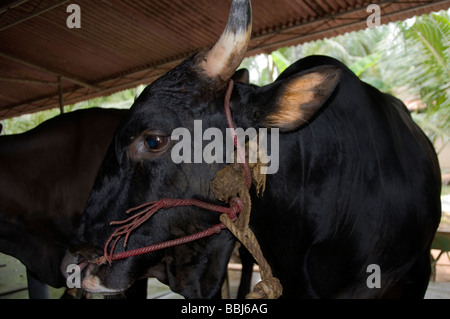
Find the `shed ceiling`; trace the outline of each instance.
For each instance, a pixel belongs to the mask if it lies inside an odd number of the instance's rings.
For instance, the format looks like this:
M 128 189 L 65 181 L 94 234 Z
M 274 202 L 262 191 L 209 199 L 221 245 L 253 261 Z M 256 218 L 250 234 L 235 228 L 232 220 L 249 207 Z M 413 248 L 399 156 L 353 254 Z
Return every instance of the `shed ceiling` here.
M 210 47 L 219 37 L 226 23 L 231 0 L 150 0 L 146 1 L 128 0 L 76 0 L 81 10 L 81 28 L 69 28 L 66 23 L 71 13 L 66 11 L 72 0 L 3 0 L 0 4 L 0 119 L 69 104 L 144 84 L 149 84 L 197 50 Z M 378 4 L 381 9 L 381 24 L 401 20 L 414 16 L 449 8 L 450 0 L 433 1 L 425 0 L 374 1 L 370 0 L 253 0 L 253 32 L 247 56 L 272 51 L 281 47 L 334 36 L 348 32 L 366 28 L 366 20 L 371 13 L 366 11 L 369 4 Z

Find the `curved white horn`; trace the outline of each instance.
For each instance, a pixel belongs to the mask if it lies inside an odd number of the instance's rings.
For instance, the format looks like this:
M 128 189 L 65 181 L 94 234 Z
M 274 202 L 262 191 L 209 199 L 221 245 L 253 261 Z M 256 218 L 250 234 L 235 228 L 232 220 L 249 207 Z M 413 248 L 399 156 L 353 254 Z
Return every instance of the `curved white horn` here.
M 232 76 L 244 58 L 251 35 L 252 15 L 251 4 L 251 0 L 233 0 L 227 24 L 223 33 L 218 41 L 210 51 L 206 53 L 205 59 L 202 61 L 201 66 L 208 77 L 214 80 L 220 80 L 227 82 Z

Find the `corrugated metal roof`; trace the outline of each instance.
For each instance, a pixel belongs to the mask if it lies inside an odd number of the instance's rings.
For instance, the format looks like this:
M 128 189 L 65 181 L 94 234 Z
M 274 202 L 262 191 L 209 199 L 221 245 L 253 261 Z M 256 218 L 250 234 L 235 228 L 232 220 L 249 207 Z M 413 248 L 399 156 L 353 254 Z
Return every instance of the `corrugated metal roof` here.
M 7 0 L 0 3 L 0 119 L 59 106 L 58 83 L 59 78 L 61 96 L 64 104 L 70 104 L 90 98 L 108 94 L 144 83 L 148 84 L 166 72 L 196 50 L 210 47 L 219 37 L 228 17 L 231 0 L 151 0 L 147 1 L 127 0 L 76 0 L 81 9 L 81 29 L 69 29 L 65 23 L 71 12 L 66 12 L 67 6 L 73 2 L 66 0 Z M 247 56 L 263 52 L 270 52 L 280 47 L 332 36 L 355 30 L 366 28 L 367 6 L 373 2 L 381 7 L 381 23 L 407 19 L 413 16 L 449 8 L 450 1 L 408 0 L 395 1 L 351 0 L 253 0 L 253 26 L 252 37 Z

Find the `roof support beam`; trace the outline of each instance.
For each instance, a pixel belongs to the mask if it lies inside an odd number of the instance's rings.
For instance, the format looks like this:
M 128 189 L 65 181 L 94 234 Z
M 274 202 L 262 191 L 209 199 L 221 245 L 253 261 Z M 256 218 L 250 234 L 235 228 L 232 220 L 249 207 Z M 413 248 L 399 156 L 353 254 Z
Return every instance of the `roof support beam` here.
M 0 26 L 0 31 L 2 31 L 21 23 L 33 18 L 37 16 L 53 9 L 69 1 L 70 0 L 62 0 L 58 2 L 50 5 L 44 8 L 31 13 L 28 15 L 18 20 L 1 27 Z
M 36 70 L 40 71 L 56 76 L 61 76 L 66 80 L 84 87 L 97 91 L 99 90 L 99 88 L 80 79 L 74 76 L 55 71 L 49 69 L 30 62 L 3 52 L 0 52 L 0 57 L 25 65 Z
M 0 10 L 0 14 L 5 12 L 18 6 L 19 6 L 24 3 L 28 2 L 30 0 L 20 0 L 16 1 L 7 5 L 1 7 Z
M 0 82 L 7 82 L 25 84 L 33 84 L 49 86 L 57 86 L 58 84 L 57 82 L 45 81 L 27 78 L 20 78 L 8 77 L 0 76 Z

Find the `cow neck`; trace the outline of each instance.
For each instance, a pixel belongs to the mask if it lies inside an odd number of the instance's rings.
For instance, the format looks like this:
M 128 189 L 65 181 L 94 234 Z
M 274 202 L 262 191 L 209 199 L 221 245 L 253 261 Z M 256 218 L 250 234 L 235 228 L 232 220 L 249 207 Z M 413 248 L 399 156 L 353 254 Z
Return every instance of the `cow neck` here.
M 111 265 L 113 261 L 128 258 L 187 243 L 219 233 L 226 228 L 248 249 L 260 266 L 262 281 L 255 286 L 254 290 L 246 298 L 260 299 L 265 298 L 278 298 L 282 292 L 282 288 L 278 279 L 273 277 L 270 267 L 264 257 L 257 240 L 249 226 L 251 203 L 249 191 L 252 183 L 252 177 L 251 170 L 245 157 L 245 152 L 236 135 L 230 109 L 230 101 L 234 84 L 233 80 L 230 80 L 225 95 L 224 108 L 227 125 L 231 134 L 242 169 L 244 175 L 240 178 L 241 188 L 231 190 L 223 185 L 221 177 L 230 175 L 229 171 L 237 172 L 236 168 L 226 171 L 233 165 L 239 165 L 235 163 L 228 165 L 218 172 L 212 183 L 214 195 L 219 199 L 226 200 L 230 198 L 228 207 L 213 204 L 194 199 L 173 199 L 167 198 L 151 202 L 129 209 L 125 213 L 140 212 L 122 221 L 114 221 L 109 224 L 113 226 L 118 226 L 107 241 L 104 247 L 104 255 L 90 262 L 97 264 L 109 263 Z M 125 236 L 123 247 L 126 247 L 131 232 L 140 226 L 161 209 L 167 208 L 194 206 L 211 211 L 221 213 L 220 219 L 221 223 L 215 225 L 203 231 L 194 234 L 132 250 L 114 253 L 116 245 L 121 238 Z

